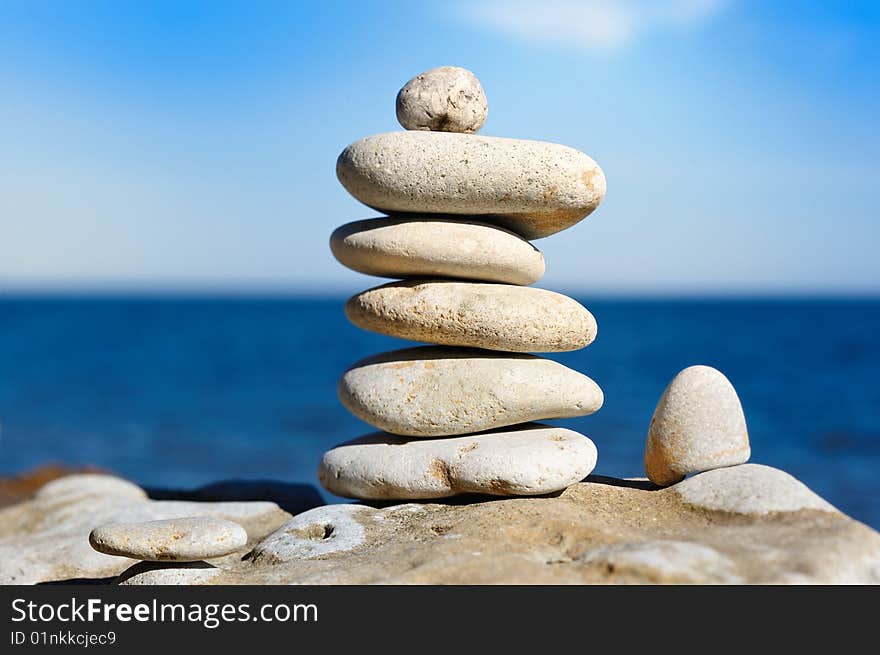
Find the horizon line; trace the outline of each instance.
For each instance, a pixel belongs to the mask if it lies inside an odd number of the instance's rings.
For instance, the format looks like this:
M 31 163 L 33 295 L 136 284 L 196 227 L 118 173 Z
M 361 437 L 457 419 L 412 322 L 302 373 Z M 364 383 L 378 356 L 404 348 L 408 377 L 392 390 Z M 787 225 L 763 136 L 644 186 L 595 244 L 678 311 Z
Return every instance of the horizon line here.
M 358 293 L 360 286 L 326 285 L 322 287 L 286 285 L 78 285 L 69 286 L 17 285 L 4 288 L 0 285 L 0 300 L 29 299 L 265 299 L 336 299 Z M 635 287 L 574 288 L 562 286 L 550 290 L 575 297 L 588 297 L 600 299 L 649 300 L 738 300 L 784 300 L 791 299 L 814 300 L 880 300 L 880 289 L 849 287 L 834 288 L 796 287 L 673 287 L 643 288 Z M 546 288 L 539 285 L 529 285 L 535 288 Z M 374 284 L 363 288 L 371 288 L 379 284 Z

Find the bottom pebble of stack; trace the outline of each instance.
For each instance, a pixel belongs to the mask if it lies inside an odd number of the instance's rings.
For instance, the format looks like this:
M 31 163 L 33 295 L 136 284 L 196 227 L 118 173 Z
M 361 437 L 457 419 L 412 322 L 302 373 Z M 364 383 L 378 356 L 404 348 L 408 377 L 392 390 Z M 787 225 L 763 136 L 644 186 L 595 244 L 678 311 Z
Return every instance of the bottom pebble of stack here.
M 379 432 L 343 444 L 325 453 L 318 472 L 322 486 L 335 495 L 364 499 L 431 499 L 470 493 L 504 496 L 532 496 L 558 491 L 586 477 L 595 468 L 598 450 L 590 439 L 574 431 L 540 424 L 525 424 L 514 428 L 451 438 L 428 439 L 420 438 L 412 439 Z

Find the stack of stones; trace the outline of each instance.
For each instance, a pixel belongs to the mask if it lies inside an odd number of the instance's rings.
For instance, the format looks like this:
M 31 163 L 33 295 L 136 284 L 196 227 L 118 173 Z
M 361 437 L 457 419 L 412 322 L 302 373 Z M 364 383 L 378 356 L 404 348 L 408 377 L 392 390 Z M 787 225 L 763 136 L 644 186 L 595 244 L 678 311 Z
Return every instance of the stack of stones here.
M 537 495 L 560 490 L 590 474 L 596 463 L 596 448 L 587 436 L 531 421 L 580 416 L 596 412 L 604 402 L 601 388 L 589 378 L 554 361 L 527 353 L 572 351 L 593 342 L 598 326 L 589 311 L 572 299 L 555 292 L 529 287 L 545 273 L 543 255 L 526 239 L 538 239 L 566 229 L 590 214 L 605 196 L 605 175 L 585 153 L 557 144 L 476 135 L 487 115 L 486 97 L 478 80 L 466 69 L 443 66 L 411 79 L 397 95 L 397 117 L 406 130 L 367 137 L 347 146 L 337 161 L 337 178 L 356 199 L 388 216 L 346 224 L 332 233 L 331 248 L 338 261 L 355 271 L 400 280 L 364 291 L 347 301 L 346 314 L 351 322 L 368 331 L 434 345 L 389 352 L 359 362 L 344 373 L 338 389 L 341 402 L 356 416 L 382 431 L 333 448 L 324 455 L 318 472 L 322 485 L 336 495 L 365 499 L 428 499 L 470 493 L 501 495 Z

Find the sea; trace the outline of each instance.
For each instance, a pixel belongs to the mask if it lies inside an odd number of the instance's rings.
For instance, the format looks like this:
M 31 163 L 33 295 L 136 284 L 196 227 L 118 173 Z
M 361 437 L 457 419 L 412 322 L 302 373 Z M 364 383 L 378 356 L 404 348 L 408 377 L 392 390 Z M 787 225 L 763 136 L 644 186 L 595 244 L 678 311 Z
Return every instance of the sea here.
M 0 302 L 0 475 L 12 475 L 46 463 L 98 466 L 150 487 L 181 489 L 223 480 L 271 480 L 317 484 L 316 467 L 324 450 L 372 430 L 345 410 L 337 400 L 336 383 L 342 372 L 359 358 L 412 344 L 353 328 L 343 316 L 344 297 L 1 297 Z M 642 463 L 646 433 L 656 403 L 671 378 L 686 365 L 707 364 L 722 370 L 736 387 L 745 410 L 754 461 L 786 470 L 852 517 L 880 529 L 880 300 L 762 299 L 638 299 L 579 298 L 597 317 L 600 336 L 586 350 L 549 356 L 596 379 L 605 392 L 605 406 L 593 416 L 551 422 L 590 435 L 599 450 L 596 474 L 624 477 L 644 476 Z M 324 493 L 329 503 L 340 500 Z

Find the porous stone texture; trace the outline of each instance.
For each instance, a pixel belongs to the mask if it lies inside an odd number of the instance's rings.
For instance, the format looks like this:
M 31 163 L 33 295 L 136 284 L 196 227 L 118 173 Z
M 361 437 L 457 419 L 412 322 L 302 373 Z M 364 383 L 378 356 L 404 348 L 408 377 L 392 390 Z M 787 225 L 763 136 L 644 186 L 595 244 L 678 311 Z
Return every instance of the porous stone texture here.
M 361 292 L 350 299 L 345 306 L 346 315 L 353 324 L 365 330 L 409 340 L 452 346 L 470 347 L 511 352 L 556 352 L 577 350 L 590 344 L 596 338 L 597 326 L 594 316 L 578 302 L 562 294 L 547 290 L 513 285 L 435 280 L 413 280 L 387 284 Z
M 793 477 L 781 470 L 759 464 L 745 464 L 737 466 L 705 472 L 683 481 L 672 488 L 684 502 L 708 509 L 740 514 L 761 515 L 779 512 L 793 512 L 804 510 L 836 512 L 835 508 Z
M 234 513 L 249 531 L 254 549 L 214 561 L 216 574 L 194 565 L 143 563 L 129 569 L 132 560 L 98 554 L 87 545 L 88 526 L 111 508 L 84 495 L 71 495 L 69 503 L 60 503 L 49 516 L 32 500 L 0 510 L 0 578 L 9 584 L 89 578 L 131 584 L 415 584 L 720 583 L 880 583 L 880 534 L 836 511 L 806 507 L 802 487 L 783 472 L 770 469 L 765 478 L 747 472 L 755 469 L 751 464 L 706 472 L 673 487 L 659 488 L 649 483 L 593 476 L 550 496 L 488 500 L 483 502 L 409 503 L 376 509 L 362 504 L 320 507 L 293 518 L 275 509 L 266 513 L 256 505 L 275 507 L 270 502 L 244 504 L 252 509 L 230 511 L 205 502 L 207 512 Z M 761 506 L 775 509 L 757 513 L 747 496 L 724 504 L 729 510 L 718 509 L 718 498 L 729 498 L 743 483 L 743 470 L 752 485 L 762 485 Z M 175 502 L 140 500 L 115 502 L 116 511 L 133 503 L 154 507 L 150 513 L 166 512 Z M 704 490 L 685 499 L 681 489 L 700 479 Z
M 337 228 L 330 237 L 330 248 L 337 260 L 348 268 L 365 274 L 394 278 L 427 277 L 445 277 L 524 285 L 532 284 L 541 278 L 546 270 L 542 253 L 529 242 L 513 232 L 490 224 L 466 219 L 443 219 L 424 216 L 412 218 L 378 218 L 353 222 Z
M 737 573 L 735 561 L 712 547 L 686 541 L 660 539 L 646 541 L 617 543 L 590 550 L 576 558 L 583 566 L 618 574 L 622 579 L 633 572 L 652 581 L 661 581 L 671 583 L 683 583 L 694 582 L 694 571 L 698 570 L 703 577 L 700 583 L 724 583 L 743 582 Z
M 223 556 L 243 548 L 247 542 L 247 532 L 239 525 L 231 521 L 209 517 L 186 517 L 182 518 L 130 523 L 109 523 L 95 528 L 89 535 L 89 542 L 95 550 L 102 553 L 147 561 L 166 561 L 189 562 Z
M 290 517 L 273 502 L 194 502 L 174 500 L 153 501 L 147 498 L 143 490 L 130 482 L 108 475 L 72 475 L 47 484 L 32 499 L 0 510 L 0 584 L 30 584 L 47 581 L 105 578 L 114 577 L 133 564 L 135 560 L 99 553 L 90 546 L 89 535 L 95 527 L 112 522 L 134 522 L 204 516 L 226 519 L 241 524 L 249 534 L 251 544 L 269 533 Z
M 426 130 L 465 133 L 476 133 L 484 124 L 488 111 L 487 99 L 481 84 L 471 71 L 460 67 L 444 66 L 431 69 L 409 80 L 399 92 L 396 99 L 396 112 L 399 123 L 407 130 Z
M 339 504 L 315 508 L 291 519 L 259 543 L 251 554 L 252 561 L 276 563 L 321 557 L 334 553 L 350 551 L 364 543 L 365 530 L 361 522 L 355 519 L 359 514 L 370 513 L 370 509 L 361 505 Z
M 319 479 L 324 487 L 336 495 L 365 499 L 401 499 L 408 500 L 438 498 L 470 493 L 506 496 L 515 495 L 537 495 L 558 491 L 586 477 L 596 465 L 597 448 L 586 436 L 570 430 L 531 423 L 516 429 L 451 438 L 433 439 L 409 439 L 384 433 L 369 435 L 337 447 L 325 453 L 319 468 Z
M 602 406 L 603 394 L 598 385 L 588 377 L 554 361 L 531 355 L 442 347 L 419 347 L 381 354 L 358 362 L 343 375 L 338 386 L 340 400 L 354 415 L 383 431 L 406 436 L 428 437 L 472 433 L 537 420 L 588 415 L 596 411 Z
M 448 133 L 407 131 L 387 133 L 366 137 L 348 146 L 338 158 L 336 172 L 339 180 L 349 193 L 368 206 L 386 213 L 426 213 L 471 215 L 509 229 L 529 239 L 545 237 L 574 225 L 596 209 L 604 196 L 606 184 L 603 172 L 590 157 L 570 147 L 544 142 Z
M 150 562 L 144 561 L 134 565 L 126 570 L 115 579 L 111 584 L 122 586 L 177 585 L 201 585 L 208 584 L 211 579 L 221 573 L 220 569 L 204 561 L 184 562 Z
M 709 366 L 691 366 L 681 371 L 670 383 L 659 400 L 649 428 L 645 454 L 645 468 L 648 478 L 657 484 L 668 485 L 679 481 L 689 474 L 744 463 L 750 458 L 750 448 L 744 413 L 734 387 L 721 372 Z

